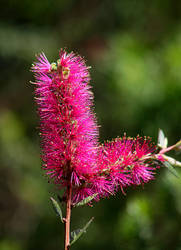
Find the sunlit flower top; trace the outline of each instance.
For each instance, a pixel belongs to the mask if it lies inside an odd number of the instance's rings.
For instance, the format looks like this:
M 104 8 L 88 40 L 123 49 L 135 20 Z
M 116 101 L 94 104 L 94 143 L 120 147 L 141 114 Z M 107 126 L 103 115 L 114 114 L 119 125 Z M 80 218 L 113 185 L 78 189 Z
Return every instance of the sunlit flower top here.
M 73 53 L 68 54 L 64 51 L 61 51 L 57 63 L 50 64 L 43 53 L 38 56 L 38 61 L 33 65 L 32 69 L 35 73 L 36 83 L 37 87 L 35 92 L 36 96 L 36 101 L 38 105 L 38 110 L 40 117 L 40 126 L 43 152 L 42 157 L 47 175 L 54 179 L 57 184 L 66 185 L 71 180 L 72 184 L 79 185 L 82 179 L 85 181 L 87 176 L 96 172 L 96 159 L 98 143 L 98 130 L 94 113 L 92 111 L 92 105 L 93 95 L 88 84 L 90 79 L 88 70 L 83 59 Z

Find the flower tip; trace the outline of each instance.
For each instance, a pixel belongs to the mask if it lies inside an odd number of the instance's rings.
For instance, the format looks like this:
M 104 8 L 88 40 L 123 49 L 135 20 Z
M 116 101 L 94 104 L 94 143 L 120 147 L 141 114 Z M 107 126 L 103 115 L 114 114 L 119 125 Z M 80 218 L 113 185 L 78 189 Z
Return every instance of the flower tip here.
M 35 55 L 38 61 L 38 62 L 33 63 L 31 69 L 31 71 L 39 73 L 45 73 L 49 72 L 49 71 L 51 67 L 51 65 L 43 52 L 39 54 L 37 54 Z

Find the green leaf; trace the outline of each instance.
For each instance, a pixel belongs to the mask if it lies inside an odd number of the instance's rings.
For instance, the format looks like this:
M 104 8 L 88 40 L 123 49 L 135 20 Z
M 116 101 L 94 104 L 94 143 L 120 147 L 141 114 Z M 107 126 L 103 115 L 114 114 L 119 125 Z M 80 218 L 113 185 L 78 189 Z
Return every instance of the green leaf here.
M 74 230 L 75 231 L 71 232 L 70 239 L 71 243 L 70 241 L 70 246 L 76 242 L 82 235 L 84 233 L 86 233 L 86 230 L 93 220 L 94 218 L 93 216 L 87 223 L 84 227 L 85 228 Z
M 176 167 L 181 167 L 181 162 L 178 161 L 173 158 L 166 155 L 163 155 L 163 158 L 169 163 L 173 166 Z
M 166 166 L 165 167 L 169 168 L 168 169 L 175 177 L 180 178 L 180 177 L 177 172 L 171 164 L 167 161 L 166 161 L 162 163 Z
M 77 229 L 73 231 L 72 231 L 70 236 L 70 240 L 71 244 L 70 245 L 74 243 L 81 235 L 83 233 L 82 230 L 83 229 Z M 80 235 L 79 237 L 77 236 Z
M 158 146 L 162 148 L 167 148 L 168 142 L 168 140 L 166 136 L 165 138 L 164 132 L 160 129 L 159 128 L 158 137 Z
M 59 216 L 61 220 L 62 223 L 64 223 L 63 218 L 62 211 L 58 203 L 54 198 L 50 197 L 50 199 L 52 203 L 55 213 L 56 211 L 57 216 Z
M 97 195 L 98 194 L 94 194 L 91 196 L 89 196 L 84 199 L 78 203 L 73 206 L 77 207 L 82 206 L 92 201 Z
M 181 151 L 181 139 L 180 141 L 176 143 L 174 149 L 177 151 Z

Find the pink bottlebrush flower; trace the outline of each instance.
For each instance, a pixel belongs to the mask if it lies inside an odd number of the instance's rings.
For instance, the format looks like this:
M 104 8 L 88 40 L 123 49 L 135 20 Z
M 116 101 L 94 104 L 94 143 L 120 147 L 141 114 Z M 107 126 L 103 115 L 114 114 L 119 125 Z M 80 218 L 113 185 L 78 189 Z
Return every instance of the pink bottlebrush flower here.
M 68 54 L 64 51 L 61 51 L 59 60 L 55 63 L 50 64 L 44 54 L 37 57 L 38 61 L 33 65 L 32 70 L 35 74 L 36 82 L 35 81 L 36 87 L 35 93 L 38 106 L 38 111 L 40 118 L 40 133 L 42 140 L 42 153 L 43 167 L 49 177 L 53 179 L 55 183 L 61 186 L 67 186 L 71 181 L 75 195 L 78 200 L 76 192 L 78 187 L 82 185 L 92 177 L 90 176 L 95 176 L 97 169 L 98 126 L 97 125 L 95 116 L 92 111 L 93 97 L 90 86 L 88 84 L 90 79 L 88 70 L 83 59 L 73 53 Z M 90 191 L 85 190 L 85 196 L 89 195 Z
M 74 200 L 74 204 L 90 195 L 97 194 L 95 200 L 97 201 L 101 198 L 114 194 L 120 187 L 124 194 L 124 188 L 131 185 L 138 185 L 146 183 L 153 179 L 156 169 L 162 166 L 163 158 L 158 158 L 156 153 L 157 147 L 152 143 L 150 138 L 144 138 L 137 136 L 136 138 L 132 138 L 124 136 L 123 138 L 117 138 L 110 142 L 108 141 L 103 144 L 99 146 L 98 151 L 97 170 L 96 174 L 89 178 L 89 180 L 81 186 L 75 187 L 77 195 Z
M 122 190 L 127 186 L 132 185 L 139 185 L 148 181 L 154 178 L 155 169 L 162 163 L 163 157 L 155 154 L 156 148 L 149 138 L 144 138 L 138 137 L 134 139 L 128 137 L 118 138 L 110 142 L 106 142 L 102 145 L 98 145 L 98 128 L 95 116 L 92 109 L 93 103 L 93 95 L 89 83 L 90 79 L 88 70 L 83 59 L 73 53 L 68 54 L 62 50 L 57 63 L 49 63 L 47 59 L 43 53 L 37 57 L 38 61 L 33 65 L 32 70 L 35 74 L 36 82 L 35 81 L 36 88 L 35 92 L 40 118 L 40 133 L 42 140 L 42 152 L 43 168 L 48 176 L 60 187 L 68 187 L 71 182 L 72 190 L 72 202 L 76 203 L 88 196 L 96 195 L 94 199 L 98 200 L 101 198 L 115 193 L 120 186 Z
M 103 173 L 113 186 L 112 189 L 118 190 L 116 189 L 121 186 L 122 192 L 124 187 L 131 185 L 139 185 L 147 182 L 154 178 L 155 170 L 162 164 L 157 161 L 153 163 L 151 159 L 156 151 L 156 146 L 151 142 L 150 138 L 144 138 L 138 137 L 134 139 L 125 136 L 122 138 L 118 138 L 110 142 L 105 142 L 105 144 L 100 146 L 99 151 L 99 167 L 100 173 Z

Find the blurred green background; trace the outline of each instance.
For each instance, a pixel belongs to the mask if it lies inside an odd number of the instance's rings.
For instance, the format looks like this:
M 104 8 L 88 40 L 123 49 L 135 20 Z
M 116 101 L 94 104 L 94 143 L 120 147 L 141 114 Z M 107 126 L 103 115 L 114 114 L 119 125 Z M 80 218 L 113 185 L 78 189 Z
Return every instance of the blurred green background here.
M 21 0 L 1 0 L 0 29 L 0 73 L 1 77 L 0 118 L 0 250 L 54 250 L 63 249 L 63 227 L 54 213 L 48 198 L 58 192 L 48 183 L 41 169 L 39 142 L 37 127 L 38 119 L 33 98 L 33 86 L 28 82 L 34 79 L 30 70 L 31 64 L 35 59 L 35 54 L 44 51 L 50 61 L 55 61 L 58 56 L 58 50 L 63 47 L 79 53 L 85 57 L 87 64 L 92 66 L 91 73 L 93 89 L 95 96 L 95 108 L 100 126 L 100 133 L 101 141 L 126 133 L 131 136 L 142 135 L 150 135 L 156 142 L 158 128 L 162 128 L 168 137 L 170 145 L 180 139 L 181 99 L 181 0 L 154 0 L 150 1 L 140 0 L 93 0 L 89 1 L 83 0 Z M 72 248 L 81 250 L 86 249 L 136 250 L 140 249 L 157 250 L 181 250 L 181 179 L 177 179 L 164 169 L 160 169 L 155 180 L 145 186 L 127 190 L 126 197 L 120 192 L 115 196 L 100 202 L 92 207 L 74 209 L 72 216 L 72 228 L 81 227 L 94 215 L 95 219 L 88 231 Z M 181 160 L 180 154 L 176 159 Z

